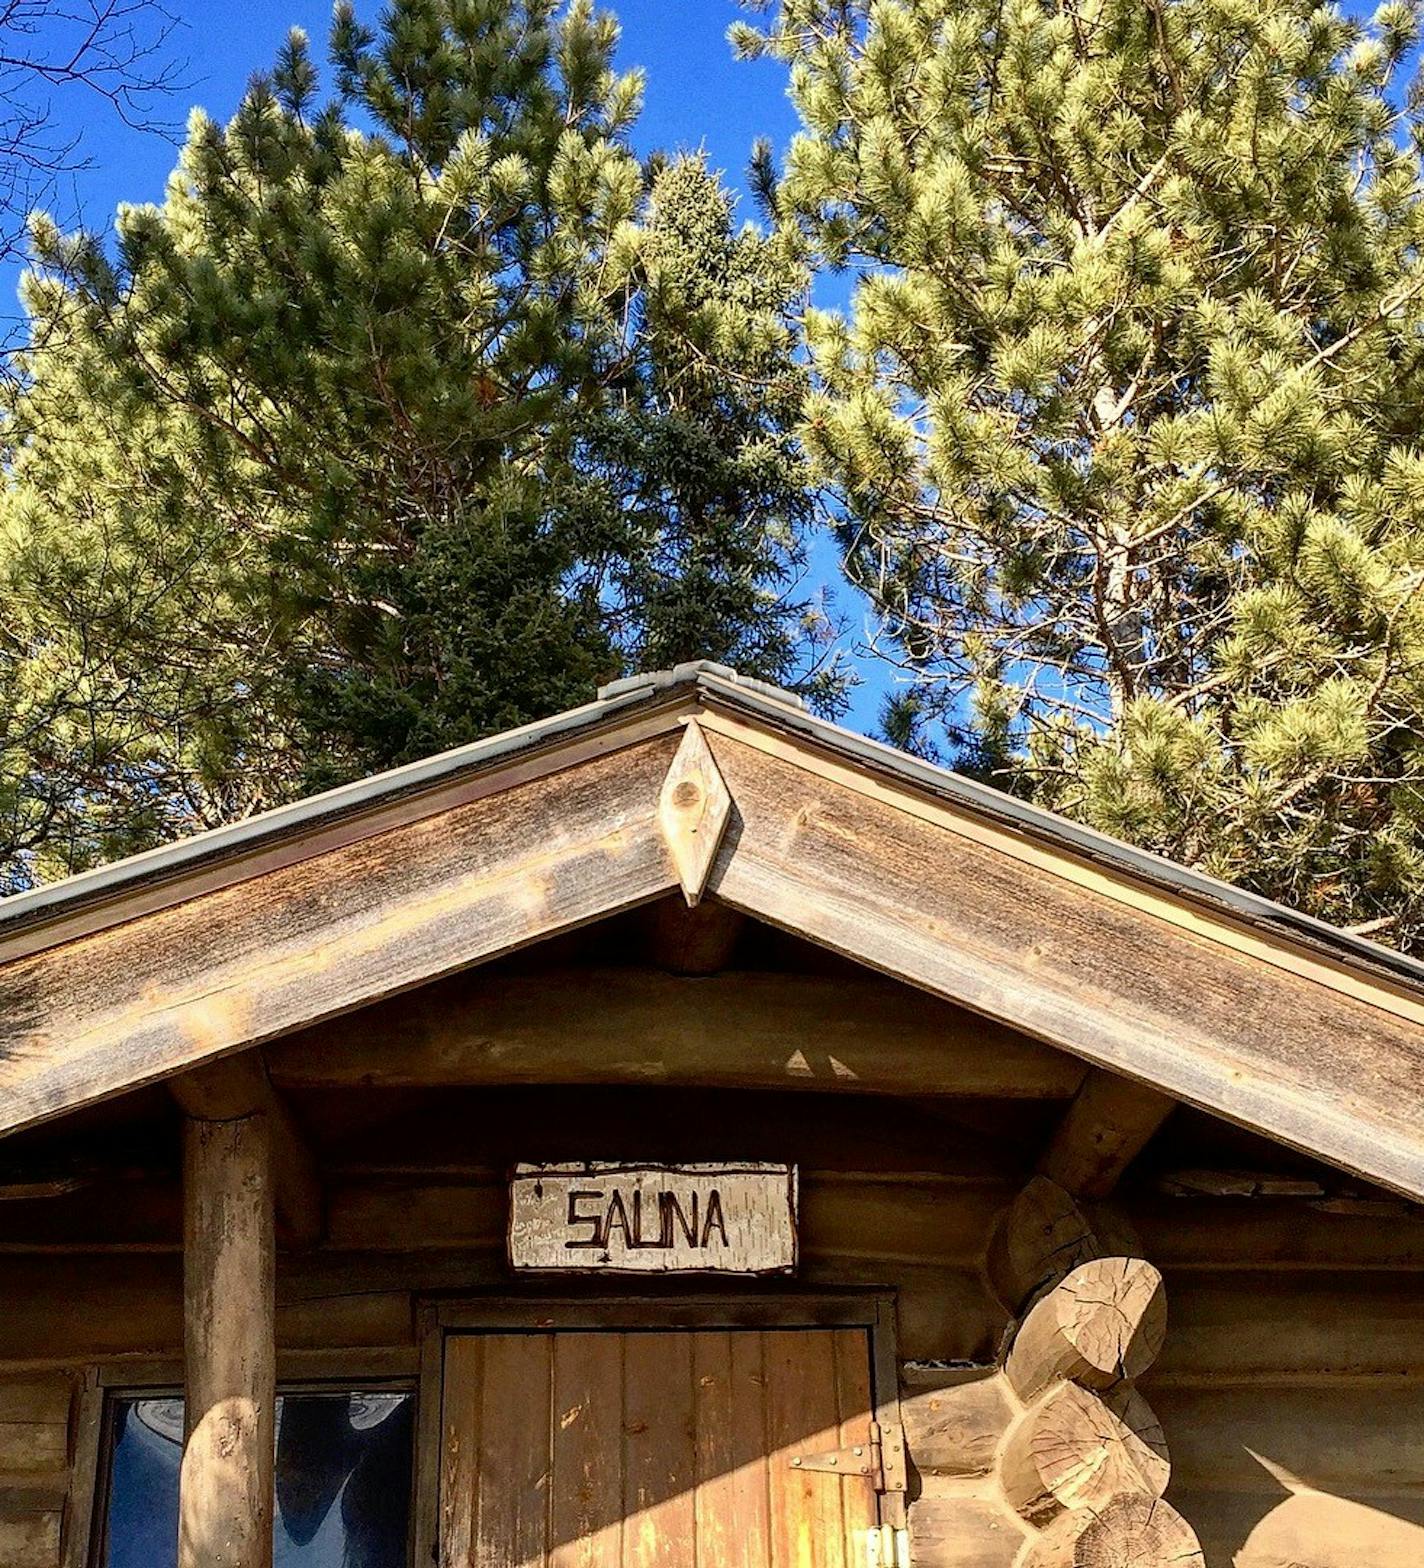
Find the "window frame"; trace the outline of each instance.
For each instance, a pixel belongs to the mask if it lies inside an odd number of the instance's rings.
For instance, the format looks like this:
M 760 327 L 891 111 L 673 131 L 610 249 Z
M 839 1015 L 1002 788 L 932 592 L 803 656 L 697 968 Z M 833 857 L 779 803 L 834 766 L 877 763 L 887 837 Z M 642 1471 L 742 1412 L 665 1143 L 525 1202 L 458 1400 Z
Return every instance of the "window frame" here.
M 71 1478 L 69 1517 L 84 1528 L 67 1530 L 62 1568 L 100 1568 L 106 1540 L 108 1508 L 111 1493 L 115 1404 L 121 1399 L 184 1398 L 184 1382 L 181 1361 L 167 1360 L 139 1364 L 123 1363 L 95 1366 L 87 1370 L 81 1399 L 74 1469 Z M 410 1394 L 414 1402 L 412 1428 L 406 1568 L 414 1563 L 422 1395 L 419 1376 L 414 1370 L 392 1371 L 388 1365 L 362 1377 L 359 1358 L 351 1359 L 356 1371 L 323 1370 L 319 1375 L 277 1377 L 277 1395 L 385 1392 Z

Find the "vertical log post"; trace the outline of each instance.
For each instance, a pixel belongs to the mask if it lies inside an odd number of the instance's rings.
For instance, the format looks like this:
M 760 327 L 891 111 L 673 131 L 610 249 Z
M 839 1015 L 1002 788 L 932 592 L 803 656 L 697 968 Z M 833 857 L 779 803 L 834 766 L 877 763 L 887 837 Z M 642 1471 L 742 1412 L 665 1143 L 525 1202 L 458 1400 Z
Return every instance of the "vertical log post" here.
M 185 1120 L 184 1183 L 186 1441 L 180 1479 L 179 1568 L 272 1568 L 275 1423 L 275 1238 L 270 1119 L 262 1112 L 223 1121 Z

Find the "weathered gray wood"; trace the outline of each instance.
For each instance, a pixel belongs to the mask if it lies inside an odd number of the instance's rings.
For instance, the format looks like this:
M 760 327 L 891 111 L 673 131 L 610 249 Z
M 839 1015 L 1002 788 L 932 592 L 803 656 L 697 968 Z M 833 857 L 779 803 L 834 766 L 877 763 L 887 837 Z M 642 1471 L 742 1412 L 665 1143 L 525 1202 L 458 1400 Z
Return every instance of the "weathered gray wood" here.
M 185 1132 L 185 1288 L 184 1337 L 186 1442 L 180 1471 L 178 1568 L 272 1568 L 275 1413 L 275 1229 L 271 1175 L 270 1127 L 264 1114 L 220 1122 L 187 1120 Z
M 320 1242 L 324 1221 L 324 1201 L 316 1161 L 288 1106 L 273 1090 L 259 1051 L 251 1050 L 213 1062 L 171 1080 L 170 1090 L 187 1115 L 205 1120 L 228 1120 L 259 1113 L 266 1117 L 271 1143 L 271 1164 L 278 1225 L 284 1242 L 292 1247 L 310 1247 Z
M 637 744 L 571 771 L 465 805 L 138 918 L 0 967 L 0 1131 L 24 1125 L 173 1073 L 658 895 L 675 884 L 656 821 L 657 794 L 676 743 L 669 737 Z
M 710 886 L 726 902 L 1121 1073 L 1412 1195 L 1424 1198 L 1424 1143 L 1417 1114 L 1417 1087 L 1424 1078 L 1424 1024 L 1359 995 L 1304 981 L 1296 974 L 1154 917 L 1145 910 L 993 843 L 948 811 L 920 810 L 890 787 L 852 783 L 831 767 L 813 771 L 709 719 L 703 726 L 741 818 L 735 845 L 721 855 Z
M 278 1087 L 469 1085 L 509 1083 L 646 1083 L 953 1095 L 1000 1095 L 1059 1098 L 1071 1095 L 1083 1076 L 1080 1064 L 986 1021 L 870 975 L 842 978 L 739 971 L 687 979 L 653 970 L 601 968 L 469 977 L 428 1011 L 418 996 L 373 1008 L 268 1048 L 268 1064 Z
M 1040 1160 L 1039 1171 L 1071 1194 L 1086 1198 L 1104 1198 L 1111 1194 L 1121 1176 L 1173 1110 L 1177 1102 L 1157 1090 L 1112 1073 L 1096 1070 L 1088 1074 Z

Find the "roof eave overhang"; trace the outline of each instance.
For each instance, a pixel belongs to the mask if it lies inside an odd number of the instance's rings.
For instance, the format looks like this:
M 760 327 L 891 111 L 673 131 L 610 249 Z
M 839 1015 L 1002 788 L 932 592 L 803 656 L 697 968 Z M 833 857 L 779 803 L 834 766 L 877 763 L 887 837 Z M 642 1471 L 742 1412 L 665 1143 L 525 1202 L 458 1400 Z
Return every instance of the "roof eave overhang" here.
M 0 1124 L 10 1129 L 275 1035 L 675 889 L 678 880 L 658 825 L 657 788 L 688 720 L 696 717 L 729 781 L 739 823 L 711 875 L 715 896 L 904 980 L 1416 1197 L 1424 1197 L 1424 967 L 813 718 L 783 694 L 701 664 L 611 688 L 585 708 L 12 901 L 0 921 L 0 987 L 39 966 L 61 987 L 68 950 L 132 920 L 166 930 L 187 907 L 242 910 L 241 883 L 259 884 L 252 898 L 308 898 L 315 871 L 407 843 L 432 854 L 428 881 L 403 890 L 398 865 L 384 867 L 393 922 L 422 932 L 418 961 L 383 964 L 368 925 L 334 922 L 315 979 L 302 976 L 320 925 L 305 927 L 271 960 L 287 986 L 266 985 L 264 1008 L 251 1011 L 250 974 L 216 979 L 201 1004 L 147 994 L 105 1021 L 57 1017 L 12 1029 L 9 1061 L 0 1035 L 0 1079 L 25 1080 Z M 1262 1017 L 1281 1043 L 1240 1037 L 1228 1005 L 1218 1037 L 1189 1004 L 1174 1036 L 1163 1000 L 1066 945 L 1070 921 L 1084 919 L 1083 942 L 1136 943 L 1139 963 L 1175 964 L 1180 986 L 1238 987 L 1242 1000 L 1277 999 Z M 1012 888 L 1023 903 L 1022 950 L 987 903 L 975 928 L 965 894 L 974 875 Z M 350 943 L 368 943 L 369 986 L 358 971 L 333 984 Z M 99 1057 L 78 1038 L 124 1040 L 123 1060 Z M 482 884 L 461 867 L 462 847 L 478 841 Z M 841 852 L 859 834 L 859 863 Z M 1329 1054 L 1354 1049 L 1341 1071 Z M 437 828 L 457 824 L 449 844 Z

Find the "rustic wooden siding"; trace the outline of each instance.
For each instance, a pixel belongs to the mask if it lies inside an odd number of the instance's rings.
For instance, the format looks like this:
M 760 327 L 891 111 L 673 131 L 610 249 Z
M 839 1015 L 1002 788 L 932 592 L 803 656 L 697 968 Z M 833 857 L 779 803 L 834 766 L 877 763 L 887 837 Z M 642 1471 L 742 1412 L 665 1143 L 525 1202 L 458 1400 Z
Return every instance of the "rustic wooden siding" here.
M 576 1148 L 593 1155 L 790 1158 L 802 1166 L 804 1284 L 890 1287 L 899 1294 L 898 1349 L 905 1361 L 991 1361 L 1006 1320 L 983 1280 L 984 1251 L 997 1217 L 1029 1172 L 1064 1101 L 956 1100 L 953 1108 L 871 1096 L 656 1090 L 523 1090 L 514 1098 L 451 1090 L 404 1101 L 405 1090 L 292 1090 L 294 1107 L 318 1149 L 328 1204 L 326 1241 L 316 1249 L 278 1259 L 280 1375 L 415 1375 L 418 1365 L 414 1303 L 426 1291 L 515 1290 L 503 1263 L 504 1168 L 513 1154 L 564 1159 Z M 1170 1322 L 1163 1353 L 1140 1387 L 1165 1427 L 1175 1469 L 1170 1497 L 1198 1530 L 1211 1568 L 1416 1568 L 1424 1558 L 1424 1219 L 1365 1201 L 1346 1213 L 1296 1200 L 1172 1197 L 1127 1183 L 1121 1203 L 1166 1279 Z M 64 1502 L 76 1453 L 77 1381 L 96 1363 L 135 1383 L 173 1374 L 183 1341 L 178 1192 L 174 1168 L 154 1167 L 64 1197 L 0 1202 L 0 1565 L 59 1568 L 66 1541 Z M 986 1568 L 971 1539 L 931 1544 L 926 1526 L 916 1561 L 939 1568 Z M 974 1477 L 925 1474 L 919 1518 L 930 1519 L 936 1496 L 974 1486 Z
M 0 1563 L 7 1568 L 61 1568 L 67 1500 L 76 1445 L 80 1377 L 58 1370 L 21 1373 L 0 1370 Z

